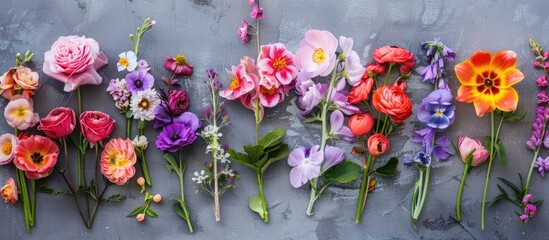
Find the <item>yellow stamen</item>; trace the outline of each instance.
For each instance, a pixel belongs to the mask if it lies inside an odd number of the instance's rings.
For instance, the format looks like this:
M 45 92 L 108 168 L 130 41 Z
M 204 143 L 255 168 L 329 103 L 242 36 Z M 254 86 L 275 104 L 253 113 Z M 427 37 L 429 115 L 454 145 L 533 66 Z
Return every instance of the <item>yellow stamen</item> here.
M 3 145 L 2 150 L 3 154 L 6 155 L 10 155 L 12 152 L 12 144 L 11 142 L 7 142 Z
M 234 90 L 240 87 L 240 81 L 238 77 L 236 76 L 238 75 L 234 75 L 232 79 L 232 81 L 229 86 L 230 89 L 233 90 Z
M 127 66 L 129 65 L 129 61 L 124 57 L 121 57 L 118 62 L 119 64 L 123 66 Z
M 140 103 L 139 102 L 139 106 L 143 109 L 148 109 L 149 107 L 149 101 L 146 99 L 142 99 Z
M 268 88 L 262 85 L 260 85 L 260 92 L 268 95 L 274 95 L 276 92 L 276 88 L 274 87 Z
M 322 48 L 318 48 L 314 50 L 312 58 L 313 60 L 316 64 L 320 64 L 325 61 L 326 57 L 326 55 L 323 49 Z
M 178 65 L 182 65 L 186 63 L 186 57 L 180 54 L 175 57 L 175 61 L 177 64 Z
M 286 67 L 287 65 L 287 61 L 285 57 L 279 57 L 281 58 L 277 58 L 274 60 L 272 65 L 275 70 L 278 71 Z

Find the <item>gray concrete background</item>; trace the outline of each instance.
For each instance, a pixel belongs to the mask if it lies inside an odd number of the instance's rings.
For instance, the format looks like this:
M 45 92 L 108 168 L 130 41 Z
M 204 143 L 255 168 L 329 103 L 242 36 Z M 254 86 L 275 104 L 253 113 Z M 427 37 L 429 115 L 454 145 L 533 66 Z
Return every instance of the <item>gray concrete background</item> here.
M 544 205 L 533 221 L 523 227 L 508 202 L 487 209 L 486 230 L 480 230 L 480 208 L 486 165 L 473 169 L 463 196 L 463 222 L 457 223 L 453 218 L 456 193 L 464 164 L 455 157 L 446 162 L 434 164 L 427 201 L 416 231 L 410 226 L 409 215 L 411 189 L 417 176 L 416 169 L 400 165 L 396 177 L 379 179 L 379 187 L 369 198 L 362 223 L 354 224 L 354 214 L 359 182 L 329 188 L 323 198 L 317 202 L 314 216 L 306 217 L 305 212 L 309 196 L 308 188 L 292 189 L 288 179 L 289 168 L 284 161 L 274 164 L 266 174 L 264 182 L 269 205 L 271 222 L 266 224 L 248 208 L 247 199 L 258 191 L 253 173 L 241 165 L 235 164 L 241 175 L 236 188 L 222 196 L 222 222 L 215 223 L 212 209 L 213 201 L 210 197 L 192 193 L 196 186 L 190 179 L 192 173 L 210 156 L 204 155 L 205 144 L 199 140 L 184 154 L 189 165 L 186 181 L 187 198 L 196 232 L 190 235 L 181 219 L 173 212 L 168 197 L 180 194 L 176 176 L 168 175 L 160 152 L 153 146 L 146 152 L 154 185 L 150 191 L 164 195 L 163 203 L 153 207 L 161 217 L 141 223 L 125 216 L 143 201 L 135 184 L 111 188 L 107 194 L 121 193 L 129 196 L 124 202 L 106 205 L 100 208 L 92 230 L 85 229 L 69 196 L 39 195 L 36 225 L 31 234 L 25 233 L 22 205 L 0 204 L 2 239 L 519 239 L 545 239 L 549 237 L 547 209 Z M 234 32 L 242 18 L 249 19 L 250 8 L 244 0 L 156 0 L 74 0 L 33 1 L 29 0 L 0 0 L 3 9 L 0 15 L 0 65 L 3 72 L 14 65 L 14 54 L 29 49 L 36 53 L 34 69 L 40 73 L 40 89 L 35 98 L 37 112 L 43 117 L 55 106 L 70 106 L 76 108 L 76 95 L 62 91 L 62 84 L 41 73 L 43 54 L 60 35 L 86 35 L 97 40 L 112 63 L 98 71 L 105 81 L 99 86 L 86 86 L 83 91 L 84 109 L 106 111 L 118 121 L 114 136 L 122 136 L 124 132 L 123 121 L 105 90 L 109 79 L 124 76 L 116 71 L 117 54 L 131 48 L 127 37 L 147 16 L 155 19 L 159 24 L 142 39 L 140 53 L 153 67 L 152 73 L 157 79 L 169 73 L 161 67 L 165 54 L 183 53 L 195 68 L 195 75 L 183 82 L 191 97 L 191 111 L 198 112 L 207 105 L 206 92 L 202 85 L 205 68 L 213 68 L 220 72 L 238 62 L 242 55 L 256 56 L 254 43 L 243 46 Z M 532 69 L 533 56 L 528 46 L 528 38 L 534 38 L 549 50 L 548 1 L 476 1 L 472 0 L 442 1 L 324 1 L 320 0 L 290 1 L 264 0 L 265 16 L 262 26 L 262 43 L 281 42 L 294 52 L 305 31 L 312 28 L 323 29 L 354 38 L 355 48 L 365 63 L 372 61 L 371 53 L 375 48 L 388 44 L 409 48 L 416 56 L 419 71 L 426 63 L 418 43 L 437 37 L 458 53 L 456 63 L 450 64 L 447 79 L 455 94 L 458 84 L 452 69 L 455 64 L 467 58 L 477 49 L 493 51 L 509 49 L 517 51 L 520 68 L 527 78 L 516 87 L 521 97 L 518 109 L 530 111 L 521 123 L 506 126 L 501 136 L 507 147 L 509 165 L 494 164 L 489 198 L 497 193 L 495 176 L 506 176 L 516 181 L 516 171 L 526 174 L 533 154 L 523 146 L 530 135 L 537 91 L 535 80 L 542 72 Z M 303 125 L 297 111 L 293 93 L 285 102 L 267 112 L 261 129 L 263 133 L 277 126 L 288 129 L 287 143 L 292 147 L 319 143 L 319 126 Z M 233 125 L 225 130 L 224 141 L 237 148 L 253 141 L 253 114 L 235 102 L 226 105 Z M 478 138 L 488 132 L 489 118 L 475 118 L 472 105 L 457 103 L 457 120 L 449 130 L 449 137 L 455 141 L 460 134 Z M 420 146 L 409 141 L 412 129 L 420 127 L 414 115 L 392 136 L 392 150 L 383 159 L 419 150 Z M 431 86 L 422 83 L 419 75 L 415 74 L 408 82 L 409 93 L 416 104 L 429 93 Z M 531 190 L 537 200 L 549 193 L 540 175 L 534 173 Z M 13 167 L 0 167 L 0 180 L 15 176 Z M 60 175 L 52 174 L 51 187 L 64 188 Z M 156 131 L 147 128 L 146 134 L 151 141 L 155 139 Z M 0 132 L 13 131 L 3 121 L 0 125 Z M 222 73 L 222 80 L 228 82 L 228 77 Z M 352 160 L 358 162 L 358 156 L 350 156 Z M 341 144 L 349 150 L 352 144 Z M 7 101 L 2 100 L 1 112 Z

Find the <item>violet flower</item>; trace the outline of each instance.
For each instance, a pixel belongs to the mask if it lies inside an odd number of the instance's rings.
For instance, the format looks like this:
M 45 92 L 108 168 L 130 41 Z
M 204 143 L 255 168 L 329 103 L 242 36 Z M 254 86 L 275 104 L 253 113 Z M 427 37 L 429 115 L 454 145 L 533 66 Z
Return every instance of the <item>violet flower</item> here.
M 348 116 L 360 113 L 360 109 L 354 105 L 348 103 L 348 94 L 345 94 L 341 92 L 336 92 L 332 94 L 332 102 L 335 106 L 335 107 L 346 115 L 348 115 Z
M 422 43 L 422 48 L 427 51 L 426 55 L 430 64 L 422 70 L 420 74 L 424 79 L 424 81 L 428 81 L 434 84 L 437 78 L 442 76 L 444 72 L 444 61 L 452 61 L 455 59 L 456 53 L 451 49 L 447 47 L 441 42 L 439 38 L 435 38 L 434 41 L 429 41 Z
M 532 135 L 528 141 L 527 139 L 526 145 L 528 149 L 532 149 L 533 150 L 538 147 L 542 146 L 542 141 L 541 137 L 545 122 L 547 120 L 545 116 L 546 108 L 542 107 L 538 107 L 536 110 L 536 116 L 535 120 L 532 125 L 532 131 L 533 129 Z
M 417 143 L 421 143 L 423 147 L 428 148 L 426 147 L 430 147 L 431 143 L 432 140 L 435 134 L 435 131 L 431 128 L 425 128 L 423 129 L 417 130 L 412 133 L 412 141 Z
M 342 112 L 338 110 L 336 110 L 331 113 L 330 118 L 330 130 L 329 135 L 333 137 L 338 137 L 343 139 L 346 141 L 350 142 L 354 140 L 354 136 L 352 132 L 349 127 L 343 125 L 345 120 Z
M 332 167 L 335 166 L 340 163 L 344 160 L 344 152 L 341 148 L 333 146 L 327 145 L 326 146 L 324 152 L 324 163 L 322 164 L 321 171 L 322 173 L 328 170 Z
M 295 149 L 289 154 L 288 159 L 288 163 L 292 168 L 290 172 L 290 183 L 294 188 L 298 188 L 304 184 L 308 181 L 319 176 L 321 167 L 324 157 L 324 153 L 320 149 L 320 145 L 315 145 L 309 148 L 305 147 L 300 147 Z
M 126 82 L 128 90 L 133 94 L 138 93 L 136 92 L 147 90 L 152 88 L 154 83 L 154 78 L 152 75 L 148 73 L 146 69 L 140 69 L 135 71 L 131 72 L 126 75 Z
M 444 90 L 439 89 L 434 91 L 424 98 L 418 108 L 417 118 L 431 128 L 439 130 L 443 130 L 449 127 L 453 122 L 455 117 L 454 114 L 455 107 L 452 102 L 452 96 L 450 91 Z
M 544 75 L 540 77 L 537 80 L 537 86 L 541 88 L 543 87 L 547 87 L 549 85 L 547 79 L 546 80 L 546 75 Z
M 417 164 L 415 163 L 420 164 L 425 167 L 427 167 L 430 165 L 431 161 L 431 157 L 430 153 L 420 152 L 419 152 L 416 154 L 417 155 L 412 157 L 412 155 L 406 155 L 404 159 L 404 164 L 409 166 L 410 165 Z
M 296 93 L 299 95 L 296 101 L 296 104 L 299 109 L 302 110 L 301 115 L 307 115 L 321 102 L 322 98 L 320 91 L 321 84 L 315 84 L 311 79 L 304 81 L 299 81 L 296 87 Z
M 538 171 L 542 177 L 544 177 L 544 173 L 549 170 L 549 157 L 545 158 L 538 157 L 535 163 L 534 167 L 538 169 Z
M 447 136 L 441 136 L 435 140 L 434 144 L 431 150 L 433 155 L 435 158 L 435 160 L 445 160 L 449 157 L 453 155 L 454 153 L 451 147 L 451 143 Z
M 201 125 L 201 123 L 196 115 L 190 112 L 184 112 L 178 119 L 178 120 L 164 127 L 159 134 L 157 139 L 155 143 L 158 149 L 174 153 L 181 149 L 181 148 L 194 142 L 197 138 L 196 131 Z
M 545 91 L 540 91 L 537 96 L 537 104 L 540 105 L 544 104 L 549 102 L 549 97 L 547 96 Z

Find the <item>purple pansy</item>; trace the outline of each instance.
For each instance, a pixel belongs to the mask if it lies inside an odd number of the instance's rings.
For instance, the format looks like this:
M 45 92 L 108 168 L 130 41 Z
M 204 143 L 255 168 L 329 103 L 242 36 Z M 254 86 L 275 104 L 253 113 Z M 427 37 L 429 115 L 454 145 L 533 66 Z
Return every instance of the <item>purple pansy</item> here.
M 126 82 L 128 90 L 133 94 L 142 91 L 152 88 L 154 83 L 154 78 L 152 75 L 148 73 L 146 69 L 140 69 L 135 71 L 131 72 L 126 75 Z
M 294 188 L 298 188 L 304 184 L 308 181 L 319 176 L 321 167 L 324 157 L 324 153 L 320 149 L 320 145 L 315 145 L 311 147 L 300 147 L 295 149 L 289 154 L 288 159 L 288 163 L 292 168 L 290 172 L 290 183 Z
M 407 154 L 404 159 L 404 164 L 407 165 L 419 164 L 425 167 L 427 167 L 430 165 L 431 161 L 431 155 L 428 153 L 423 152 L 419 152 L 414 156 Z
M 436 160 L 440 161 L 441 160 L 445 160 L 449 157 L 453 155 L 454 153 L 450 146 L 451 146 L 451 143 L 449 139 L 445 136 L 441 136 L 435 140 L 434 144 L 431 150 L 432 153 Z
M 172 123 L 164 127 L 159 134 L 157 139 L 155 143 L 158 149 L 174 153 L 181 149 L 181 148 L 194 142 L 197 138 L 196 134 L 196 130 L 201 126 L 201 122 L 195 114 L 190 112 L 185 112 L 180 116 Z
M 449 127 L 453 122 L 455 117 L 454 114 L 455 107 L 452 102 L 452 96 L 450 91 L 440 89 L 434 91 L 424 98 L 418 108 L 417 116 L 419 120 L 427 124 L 431 128 L 439 130 L 443 130 Z
M 329 135 L 336 137 L 342 138 L 346 141 L 350 142 L 354 140 L 354 136 L 352 132 L 349 127 L 343 125 L 345 120 L 342 112 L 338 110 L 336 110 L 331 113 L 330 118 L 330 131 Z

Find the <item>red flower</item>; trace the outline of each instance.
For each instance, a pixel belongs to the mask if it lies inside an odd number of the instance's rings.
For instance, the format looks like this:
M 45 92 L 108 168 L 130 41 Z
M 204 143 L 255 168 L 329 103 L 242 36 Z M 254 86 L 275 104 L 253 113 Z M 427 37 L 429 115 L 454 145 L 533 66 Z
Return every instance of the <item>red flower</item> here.
M 72 109 L 63 107 L 57 107 L 50 112 L 46 117 L 41 119 L 38 129 L 44 132 L 48 137 L 56 139 L 62 138 L 67 136 L 71 134 L 74 129 L 76 125 L 76 120 L 74 111 Z
M 19 169 L 25 172 L 25 176 L 30 179 L 38 179 L 46 177 L 50 175 L 57 161 L 59 149 L 57 145 L 50 139 L 39 135 L 35 135 L 19 141 L 14 150 L 14 165 Z
M 374 51 L 373 56 L 376 61 L 380 63 L 387 63 L 400 64 L 400 71 L 402 75 L 408 74 L 413 66 L 415 66 L 414 58 L 413 54 L 405 49 L 399 47 L 393 46 L 386 46 L 379 48 Z
M 386 65 L 382 63 L 374 62 L 367 64 L 365 71 L 367 75 L 371 74 L 380 75 L 384 74 L 385 72 Z
M 193 68 L 189 63 L 188 65 L 187 60 L 184 55 L 178 54 L 175 58 L 171 56 L 167 55 L 167 59 L 164 63 L 164 68 L 172 72 L 177 75 L 191 76 L 193 73 Z
M 108 137 L 112 133 L 114 126 L 115 121 L 108 115 L 102 112 L 96 111 L 85 111 L 80 116 L 80 120 L 81 130 L 83 134 L 87 141 L 94 144 Z
M 401 123 L 412 115 L 412 103 L 407 95 L 401 88 L 389 85 L 384 85 L 377 89 L 373 94 L 372 102 L 377 111 L 381 112 L 388 115 L 395 124 Z
M 349 118 L 348 125 L 352 132 L 354 136 L 359 137 L 363 136 L 370 132 L 372 130 L 374 123 L 374 118 L 369 114 L 364 113 L 360 113 L 354 115 Z
M 348 98 L 348 102 L 352 104 L 358 104 L 363 101 L 369 99 L 369 95 L 373 87 L 374 83 L 374 79 L 368 76 L 368 72 L 365 72 L 359 84 L 355 86 L 352 87 L 349 93 Z
M 375 157 L 376 157 L 384 153 L 389 149 L 390 145 L 390 143 L 386 136 L 382 135 L 384 134 L 374 134 L 368 139 L 367 144 L 369 154 Z

